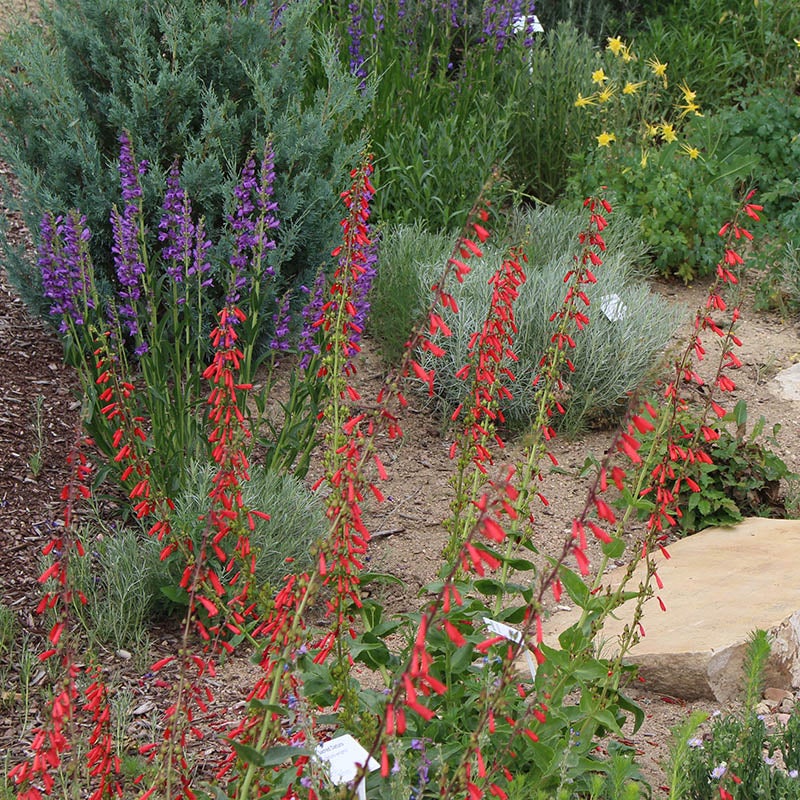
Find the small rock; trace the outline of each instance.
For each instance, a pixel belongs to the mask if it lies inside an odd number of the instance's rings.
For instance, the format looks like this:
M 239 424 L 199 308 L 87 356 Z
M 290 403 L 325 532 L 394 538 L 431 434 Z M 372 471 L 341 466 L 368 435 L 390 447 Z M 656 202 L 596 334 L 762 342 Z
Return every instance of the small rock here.
M 792 699 L 785 699 L 780 703 L 779 707 L 779 711 L 783 713 L 787 713 L 791 714 L 794 709 L 795 705 L 795 701 L 792 697 Z
M 140 716 L 148 713 L 155 709 L 155 704 L 150 700 L 146 700 L 138 706 L 132 711 L 132 715 L 136 716 Z
M 794 701 L 794 697 L 793 693 L 785 689 L 773 687 L 765 688 L 764 695 L 765 700 L 775 706 L 777 706 L 785 700 L 790 700 Z
M 771 704 L 765 700 L 763 700 L 757 704 L 755 708 L 755 713 L 759 716 L 764 716 L 770 714 L 775 710 L 775 706 Z
M 132 659 L 132 655 L 128 650 L 120 649 L 116 651 L 115 655 L 122 660 L 126 661 Z
M 776 716 L 776 721 L 782 726 L 786 726 L 790 719 L 790 715 L 782 713 Z

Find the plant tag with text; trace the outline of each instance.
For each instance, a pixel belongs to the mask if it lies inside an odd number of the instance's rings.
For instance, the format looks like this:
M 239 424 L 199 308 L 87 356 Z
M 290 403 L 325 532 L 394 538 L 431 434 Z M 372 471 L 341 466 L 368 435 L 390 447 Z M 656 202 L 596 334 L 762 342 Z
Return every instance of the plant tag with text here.
M 331 781 L 337 786 L 351 781 L 355 778 L 362 766 L 366 764 L 368 771 L 373 771 L 379 768 L 378 762 L 373 758 L 369 757 L 368 751 L 362 746 L 349 733 L 317 745 L 315 752 L 319 759 L 329 764 Z M 360 800 L 366 800 L 365 780 L 363 778 L 358 782 L 357 791 Z
M 490 632 L 503 637 L 517 644 L 522 643 L 523 639 L 522 634 L 520 631 L 501 622 L 484 617 L 483 620 Z M 523 647 L 523 651 L 530 670 L 532 679 L 535 680 L 536 668 L 535 664 L 527 647 Z

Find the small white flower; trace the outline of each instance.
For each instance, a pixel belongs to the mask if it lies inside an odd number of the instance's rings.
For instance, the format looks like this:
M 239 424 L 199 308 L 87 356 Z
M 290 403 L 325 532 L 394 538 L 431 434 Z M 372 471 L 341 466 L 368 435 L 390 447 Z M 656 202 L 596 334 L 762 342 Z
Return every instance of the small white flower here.
M 799 773 L 797 769 L 793 769 L 788 772 L 789 777 L 794 779 L 798 778 Z

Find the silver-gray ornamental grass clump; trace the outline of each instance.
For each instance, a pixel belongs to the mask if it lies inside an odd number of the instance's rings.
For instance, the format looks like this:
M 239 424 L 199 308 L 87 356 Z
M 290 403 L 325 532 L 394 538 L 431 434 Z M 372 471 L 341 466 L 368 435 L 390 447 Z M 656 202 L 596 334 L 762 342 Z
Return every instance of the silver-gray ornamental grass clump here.
M 586 287 L 591 323 L 582 331 L 569 355 L 576 369 L 564 377 L 565 415 L 557 421 L 564 431 L 576 431 L 588 425 L 612 423 L 624 406 L 628 394 L 638 388 L 665 349 L 680 320 L 682 311 L 671 307 L 666 300 L 651 292 L 642 280 L 645 251 L 629 219 L 612 219 L 604 234 L 609 245 L 596 284 Z M 537 390 L 533 382 L 553 330 L 550 318 L 563 299 L 564 286 L 563 275 L 573 257 L 581 222 L 579 214 L 550 208 L 515 215 L 509 227 L 508 240 L 526 241 L 527 281 L 521 286 L 515 312 L 518 329 L 513 348 L 518 361 L 511 366 L 517 380 L 505 382 L 512 396 L 500 405 L 509 429 L 524 430 L 534 411 Z M 493 292 L 488 280 L 505 254 L 502 245 L 489 242 L 483 245 L 484 258 L 471 260 L 472 272 L 453 292 L 459 307 L 459 315 L 443 314 L 453 337 L 439 336 L 435 342 L 445 350 L 445 357 L 436 360 L 428 353 L 420 353 L 421 363 L 427 371 L 436 367 L 435 400 L 449 413 L 461 402 L 468 387 L 455 375 L 468 360 L 468 347 L 473 331 L 480 329 Z M 417 303 L 422 303 L 448 244 L 446 237 L 439 237 L 441 252 L 435 253 L 435 237 L 427 236 L 416 252 L 409 238 L 415 236 L 416 228 L 397 228 L 387 233 L 382 244 L 383 270 L 390 271 L 397 263 L 392 251 L 403 251 L 406 264 L 414 264 Z

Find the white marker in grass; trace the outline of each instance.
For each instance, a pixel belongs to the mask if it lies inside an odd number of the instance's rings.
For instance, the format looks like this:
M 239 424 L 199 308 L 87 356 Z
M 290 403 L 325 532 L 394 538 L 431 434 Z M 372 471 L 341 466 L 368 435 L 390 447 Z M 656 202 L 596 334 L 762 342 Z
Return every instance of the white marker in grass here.
M 491 632 L 515 643 L 520 644 L 523 640 L 522 633 L 518 630 L 498 621 L 484 617 L 483 621 Z M 527 647 L 523 647 L 523 651 L 528 664 L 532 679 L 535 682 L 536 666 Z
M 328 763 L 329 767 L 331 780 L 335 785 L 339 785 L 351 782 L 366 763 L 368 771 L 373 771 L 379 768 L 378 762 L 373 758 L 369 757 L 368 751 L 364 748 L 349 733 L 318 745 L 314 751 L 320 760 Z M 366 800 L 366 792 L 365 781 L 363 776 L 356 787 L 359 800 Z

